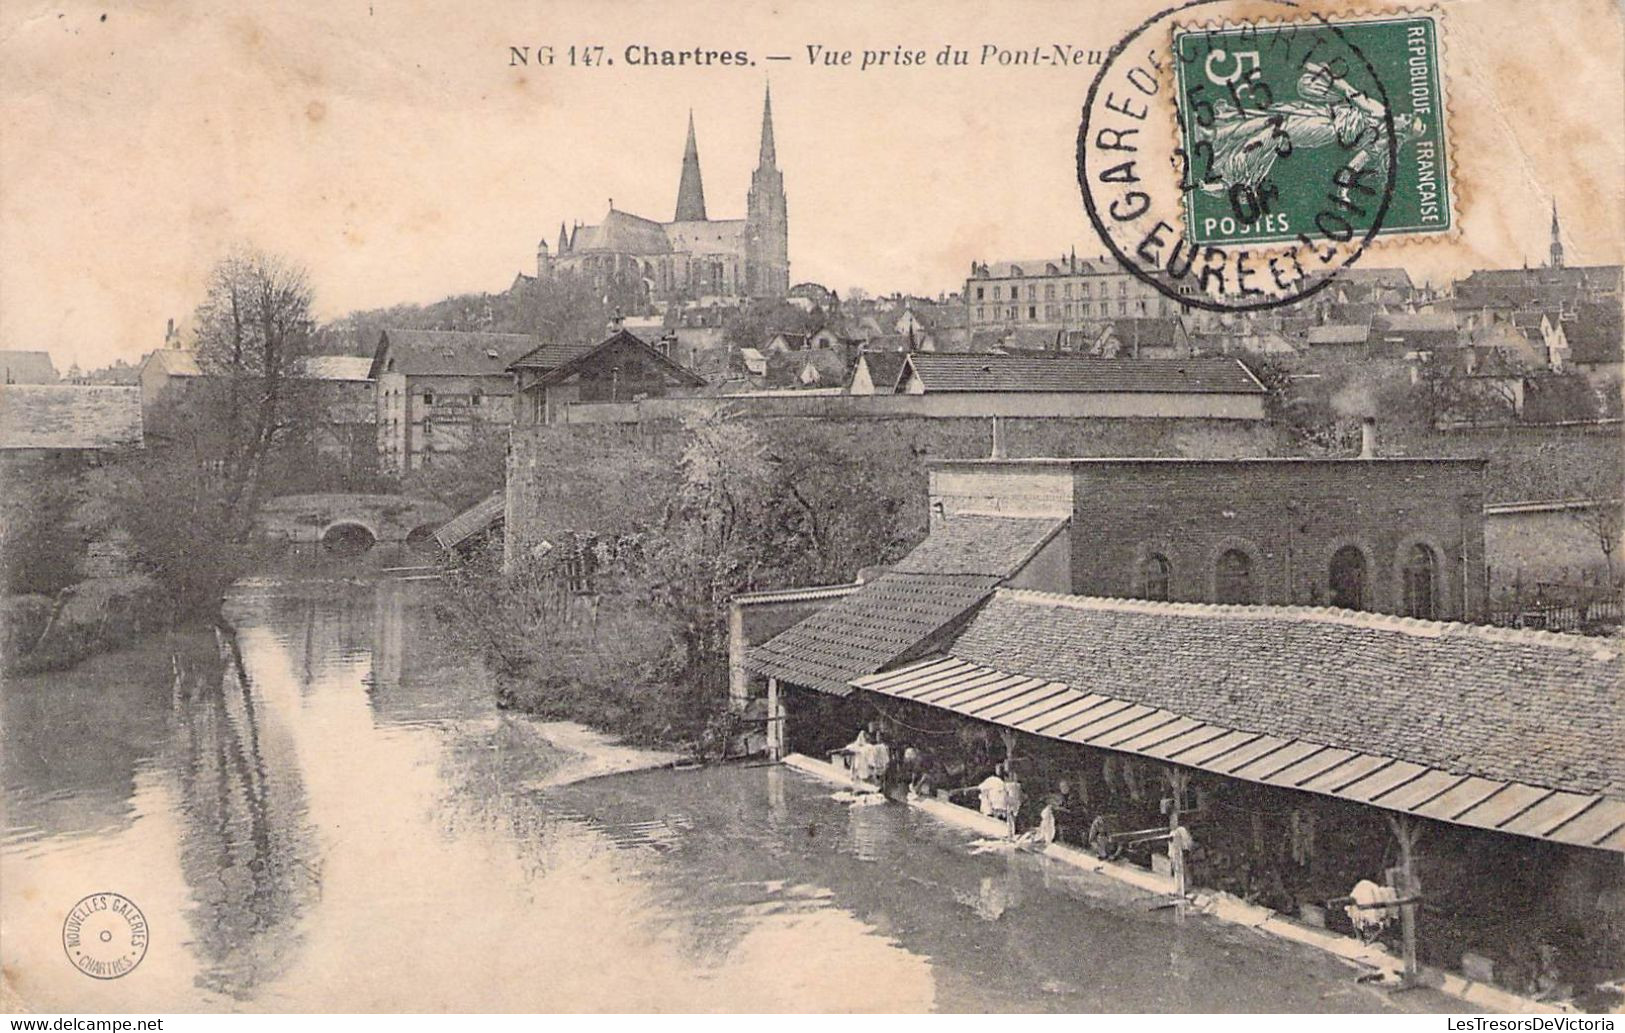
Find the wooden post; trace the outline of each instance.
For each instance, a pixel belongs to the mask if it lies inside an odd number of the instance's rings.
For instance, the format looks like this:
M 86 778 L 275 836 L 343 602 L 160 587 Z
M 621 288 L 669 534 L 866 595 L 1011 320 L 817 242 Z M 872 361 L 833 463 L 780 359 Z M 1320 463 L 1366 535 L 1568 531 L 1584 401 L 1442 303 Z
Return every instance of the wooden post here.
M 1020 785 L 1014 774 L 1013 762 L 1015 754 L 1016 734 L 1013 729 L 1000 728 L 1001 737 L 1006 750 L 1005 768 L 1006 782 L 1015 782 Z M 1010 839 L 1015 840 L 1017 833 L 1017 818 L 1015 809 L 1009 806 L 1008 794 L 1006 800 L 1006 818 L 1007 832 Z M 997 418 L 995 417 L 995 431 L 997 431 Z
M 1403 971 L 1401 987 L 1416 986 L 1419 969 L 1417 957 L 1417 917 L 1421 887 L 1414 868 L 1414 847 L 1423 827 L 1416 820 L 1406 815 L 1387 814 L 1387 820 L 1399 846 L 1399 867 L 1389 870 L 1389 882 L 1403 902 L 1400 907 L 1402 929 Z
M 766 701 L 767 713 L 766 738 L 768 759 L 774 761 L 782 760 L 785 753 L 785 717 L 782 699 L 777 679 L 770 676 L 767 681 L 767 694 Z

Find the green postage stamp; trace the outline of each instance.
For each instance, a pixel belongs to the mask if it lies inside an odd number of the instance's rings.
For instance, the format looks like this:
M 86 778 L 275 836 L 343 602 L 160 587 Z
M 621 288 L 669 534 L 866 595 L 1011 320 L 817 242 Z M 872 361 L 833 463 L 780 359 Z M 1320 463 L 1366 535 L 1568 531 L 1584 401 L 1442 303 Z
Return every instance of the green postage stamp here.
M 1420 13 L 1364 20 L 1321 19 L 1275 24 L 1176 29 L 1173 36 L 1182 202 L 1188 238 L 1201 245 L 1262 244 L 1313 238 L 1357 243 L 1380 236 L 1448 233 L 1453 227 L 1453 196 L 1438 15 Z

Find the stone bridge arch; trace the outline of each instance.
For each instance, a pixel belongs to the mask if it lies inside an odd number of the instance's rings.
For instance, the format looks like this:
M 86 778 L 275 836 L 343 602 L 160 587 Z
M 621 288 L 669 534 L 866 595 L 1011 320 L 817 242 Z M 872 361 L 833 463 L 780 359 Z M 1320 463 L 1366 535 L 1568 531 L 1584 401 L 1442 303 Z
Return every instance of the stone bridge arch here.
M 270 538 L 296 544 L 325 546 L 330 541 L 344 540 L 343 548 L 349 550 L 362 540 L 362 532 L 372 540 L 369 544 L 402 544 L 426 538 L 453 515 L 448 505 L 435 500 L 395 494 L 322 493 L 280 496 L 268 499 L 261 506 L 257 520 L 260 532 Z

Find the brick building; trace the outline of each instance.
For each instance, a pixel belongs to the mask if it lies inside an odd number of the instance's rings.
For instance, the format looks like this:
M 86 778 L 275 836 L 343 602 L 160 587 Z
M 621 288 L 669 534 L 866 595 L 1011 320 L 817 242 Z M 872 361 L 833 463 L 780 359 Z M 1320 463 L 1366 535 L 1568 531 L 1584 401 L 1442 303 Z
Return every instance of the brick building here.
M 1485 607 L 1482 459 L 978 459 L 931 463 L 931 503 L 934 522 L 959 512 L 1036 512 L 1071 518 L 1072 553 L 1071 591 L 1077 594 L 1181 601 L 1338 607 L 1448 620 L 1476 619 Z

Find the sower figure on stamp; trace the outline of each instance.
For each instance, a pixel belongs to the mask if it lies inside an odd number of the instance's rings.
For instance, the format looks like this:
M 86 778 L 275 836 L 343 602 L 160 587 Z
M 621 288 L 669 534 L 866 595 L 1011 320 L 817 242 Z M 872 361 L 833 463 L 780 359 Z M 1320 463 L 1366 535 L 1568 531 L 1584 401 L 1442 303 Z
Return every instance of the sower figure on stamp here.
M 1346 165 L 1354 174 L 1351 183 L 1369 166 L 1379 172 L 1387 171 L 1386 107 L 1321 64 L 1306 61 L 1295 85 L 1300 100 L 1275 102 L 1266 84 L 1256 78 L 1237 88 L 1249 97 L 1262 95 L 1260 107 L 1244 111 L 1227 99 L 1213 101 L 1211 125 L 1196 124 L 1196 138 L 1212 145 L 1211 179 L 1199 185 L 1204 192 L 1221 195 L 1238 185 L 1256 189 L 1269 175 L 1278 159 L 1287 157 L 1298 149 L 1314 149 L 1335 143 L 1353 150 Z M 1407 115 L 1393 118 L 1397 147 L 1422 135 L 1426 126 L 1419 116 Z M 1345 201 L 1350 186 L 1340 184 Z

